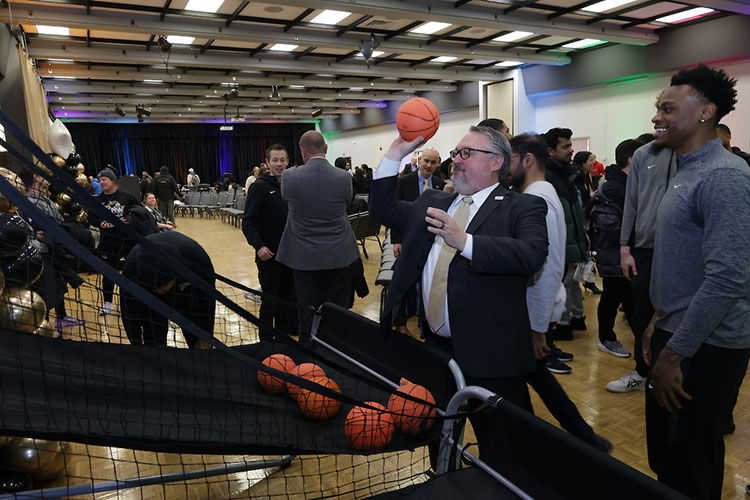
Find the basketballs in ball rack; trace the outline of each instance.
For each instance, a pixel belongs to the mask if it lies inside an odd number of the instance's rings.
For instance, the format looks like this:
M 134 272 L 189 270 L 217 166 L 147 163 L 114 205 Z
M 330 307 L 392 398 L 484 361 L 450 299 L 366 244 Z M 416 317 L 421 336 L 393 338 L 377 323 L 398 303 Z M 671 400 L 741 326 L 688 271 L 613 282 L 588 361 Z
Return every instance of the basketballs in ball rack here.
M 440 118 L 439 113 L 436 107 L 432 102 L 425 98 L 417 97 L 408 100 L 402 104 L 397 113 L 396 120 L 396 125 L 400 135 L 403 140 L 410 142 L 421 136 L 425 142 L 434 136 L 438 129 L 440 124 Z

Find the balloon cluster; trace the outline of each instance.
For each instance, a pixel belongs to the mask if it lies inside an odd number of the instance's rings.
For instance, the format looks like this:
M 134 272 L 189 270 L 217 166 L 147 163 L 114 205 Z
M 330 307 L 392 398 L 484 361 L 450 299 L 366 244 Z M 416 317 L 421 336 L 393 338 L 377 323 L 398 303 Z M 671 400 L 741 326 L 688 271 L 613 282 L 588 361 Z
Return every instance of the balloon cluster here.
M 20 437 L 0 437 L 0 493 L 11 493 L 30 489 L 32 485 L 36 486 L 49 481 L 60 475 L 66 468 L 66 454 L 68 450 L 68 443 Z
M 62 216 L 67 220 L 75 220 L 85 224 L 87 217 L 87 213 L 80 204 L 73 200 L 72 195 L 72 191 L 62 185 L 58 186 L 50 185 L 49 189 L 50 193 L 50 198 L 55 201 Z M 50 152 L 50 156 L 55 165 L 62 169 L 76 181 L 82 188 L 87 188 L 89 183 L 88 177 L 84 174 L 85 168 L 79 154 L 71 153 L 67 159 Z

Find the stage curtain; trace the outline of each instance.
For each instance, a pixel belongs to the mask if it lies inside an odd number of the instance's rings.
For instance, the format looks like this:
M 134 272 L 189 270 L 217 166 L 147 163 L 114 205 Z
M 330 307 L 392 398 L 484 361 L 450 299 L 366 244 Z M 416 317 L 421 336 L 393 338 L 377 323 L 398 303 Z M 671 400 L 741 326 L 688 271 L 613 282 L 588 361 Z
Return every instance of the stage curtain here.
M 251 169 L 265 160 L 265 149 L 273 143 L 280 143 L 286 147 L 290 155 L 290 164 L 302 163 L 298 145 L 301 134 L 315 128 L 313 123 L 293 124 L 235 124 L 233 131 L 221 132 L 218 124 L 116 124 L 66 122 L 77 150 L 82 157 L 88 175 L 94 175 L 109 164 L 121 175 L 135 174 L 139 177 L 144 170 L 153 175 L 165 164 L 179 183 L 185 183 L 188 169 L 192 167 L 204 183 L 214 183 L 228 171 L 242 185 Z
M 17 47 L 19 55 L 24 96 L 27 114 L 27 122 L 29 135 L 42 150 L 49 152 L 50 148 L 48 141 L 48 134 L 50 123 L 46 99 L 46 95 L 40 79 L 28 55 L 20 44 Z

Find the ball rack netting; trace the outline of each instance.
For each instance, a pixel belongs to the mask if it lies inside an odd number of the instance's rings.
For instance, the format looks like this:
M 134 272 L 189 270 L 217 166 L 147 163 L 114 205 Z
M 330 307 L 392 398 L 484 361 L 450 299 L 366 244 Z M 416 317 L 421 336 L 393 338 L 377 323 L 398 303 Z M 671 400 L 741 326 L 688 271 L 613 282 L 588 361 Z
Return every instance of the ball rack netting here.
M 88 210 L 96 212 L 149 251 L 161 263 L 216 300 L 213 337 L 143 288 L 115 271 L 31 203 L 4 177 L 0 178 L 0 191 L 33 226 L 32 241 L 41 230 L 47 242 L 73 256 L 82 284 L 67 291 L 64 302 L 67 315 L 83 320 L 79 324 L 54 328 L 56 316 L 49 303 L 41 308 L 48 326 L 39 330 L 39 301 L 18 301 L 19 321 L 0 327 L 0 435 L 10 437 L 0 442 L 0 471 L 21 485 L 22 494 L 11 493 L 7 498 L 107 498 L 106 491 L 134 488 L 134 495 L 158 498 L 222 498 L 247 495 L 260 498 L 360 498 L 424 481 L 430 464 L 425 444 L 438 438 L 439 425 L 434 425 L 428 434 L 415 437 L 397 434 L 385 451 L 366 454 L 352 450 L 343 434 L 343 419 L 351 407 L 373 400 L 385 405 L 402 375 L 419 382 L 419 365 L 391 374 L 388 384 L 337 351 L 317 343 L 302 346 L 283 332 L 275 332 L 281 343 L 258 342 L 258 326 L 263 326 L 257 317 L 258 301 L 245 295 L 262 297 L 261 293 L 220 277 L 214 287 L 119 221 L 54 163 L 0 110 L 0 121 L 21 146 L 0 141 L 7 150 L 12 171 L 26 168 L 42 176 Z M 124 333 L 118 300 L 123 289 L 169 321 L 168 348 L 132 346 Z M 341 411 L 329 422 L 312 422 L 302 417 L 288 395 L 267 395 L 257 384 L 258 369 L 342 402 Z M 270 354 L 284 352 L 299 362 L 314 361 L 340 386 L 342 395 L 308 381 L 262 366 L 260 361 Z M 117 284 L 112 314 L 102 315 L 102 273 Z M 182 330 L 214 345 L 211 351 L 187 350 Z M 51 470 L 63 464 L 58 476 L 45 479 L 42 469 Z M 50 291 L 33 284 L 27 287 L 44 295 Z M 13 456 L 13 451 L 31 459 L 31 464 Z

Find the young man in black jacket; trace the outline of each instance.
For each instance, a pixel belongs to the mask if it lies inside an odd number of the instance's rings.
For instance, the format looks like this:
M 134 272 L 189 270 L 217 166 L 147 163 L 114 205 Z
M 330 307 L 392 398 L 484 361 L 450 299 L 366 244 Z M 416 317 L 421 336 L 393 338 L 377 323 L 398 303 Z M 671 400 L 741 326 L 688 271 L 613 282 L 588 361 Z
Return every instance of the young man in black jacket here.
M 598 307 L 599 349 L 617 357 L 628 357 L 632 354 L 619 341 L 613 329 L 618 310 L 621 303 L 626 316 L 629 320 L 633 312 L 633 298 L 630 291 L 630 283 L 623 275 L 620 266 L 620 236 L 624 206 L 628 171 L 635 151 L 643 145 L 640 140 L 625 140 L 616 147 L 616 164 L 607 167 L 604 182 L 599 188 L 592 201 L 591 221 L 595 229 L 595 240 L 593 244 L 598 271 L 603 280 L 603 290 Z
M 294 286 L 292 269 L 276 261 L 275 257 L 286 223 L 288 208 L 281 195 L 281 178 L 288 165 L 288 153 L 285 147 L 277 143 L 270 146 L 266 152 L 266 161 L 271 171 L 267 174 L 262 174 L 250 187 L 247 197 L 243 219 L 242 230 L 248 242 L 256 250 L 256 262 L 261 289 L 265 294 L 285 300 L 294 301 Z M 296 311 L 290 311 L 288 307 L 278 303 L 274 298 L 264 298 L 261 302 L 259 317 L 265 323 L 286 332 L 297 332 Z M 260 339 L 266 341 L 274 341 L 274 334 L 262 328 L 259 333 Z
M 175 225 L 174 210 L 174 200 L 177 198 L 184 198 L 180 192 L 175 178 L 170 174 L 167 166 L 162 166 L 156 177 L 152 183 L 154 193 L 157 199 L 159 211 L 162 212 L 171 223 Z

